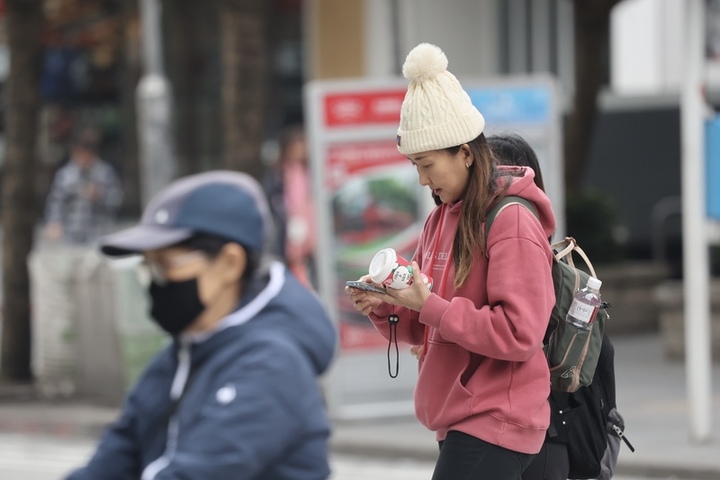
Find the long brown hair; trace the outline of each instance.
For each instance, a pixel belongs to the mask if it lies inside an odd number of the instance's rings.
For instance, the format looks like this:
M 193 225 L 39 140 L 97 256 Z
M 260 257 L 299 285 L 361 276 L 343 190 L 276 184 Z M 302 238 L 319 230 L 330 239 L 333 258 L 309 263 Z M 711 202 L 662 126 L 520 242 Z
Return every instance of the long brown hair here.
M 493 152 L 483 133 L 468 143 L 473 161 L 469 168 L 469 179 L 465 190 L 461 197 L 463 201 L 462 210 L 453 245 L 453 259 L 456 271 L 454 281 L 454 285 L 456 289 L 463 285 L 467 279 L 475 261 L 477 252 L 486 252 L 486 239 L 482 226 L 487 212 L 497 199 L 511 185 L 509 181 L 500 186 L 498 180 L 502 175 L 496 168 Z M 456 155 L 462 146 L 458 146 L 445 149 L 452 155 Z

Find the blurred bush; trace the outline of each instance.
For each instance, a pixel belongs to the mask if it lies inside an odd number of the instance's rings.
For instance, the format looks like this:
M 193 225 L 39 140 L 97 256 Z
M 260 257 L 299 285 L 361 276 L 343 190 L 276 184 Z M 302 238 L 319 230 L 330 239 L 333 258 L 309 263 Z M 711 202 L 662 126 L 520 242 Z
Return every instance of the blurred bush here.
M 617 262 L 623 260 L 625 256 L 621 235 L 623 228 L 620 223 L 616 205 L 612 198 L 608 195 L 598 191 L 590 190 L 570 195 L 566 199 L 566 219 L 568 235 L 573 236 L 594 264 L 605 264 Z

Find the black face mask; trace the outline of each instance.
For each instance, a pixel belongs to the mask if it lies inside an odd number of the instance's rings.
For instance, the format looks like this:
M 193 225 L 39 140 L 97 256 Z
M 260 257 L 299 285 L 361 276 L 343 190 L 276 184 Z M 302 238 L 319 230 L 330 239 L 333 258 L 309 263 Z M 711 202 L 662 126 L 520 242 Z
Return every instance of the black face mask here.
M 193 278 L 189 280 L 176 282 L 170 281 L 163 285 L 152 282 L 149 289 L 149 294 L 152 300 L 151 315 L 158 325 L 171 335 L 177 335 L 190 326 L 205 309 L 199 297 L 197 279 Z

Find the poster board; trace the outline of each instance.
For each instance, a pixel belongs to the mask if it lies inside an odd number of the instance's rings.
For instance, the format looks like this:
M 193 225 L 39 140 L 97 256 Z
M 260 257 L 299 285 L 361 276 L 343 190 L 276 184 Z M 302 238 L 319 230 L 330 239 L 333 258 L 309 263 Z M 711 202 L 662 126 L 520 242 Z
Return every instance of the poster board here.
M 305 86 L 306 125 L 316 204 L 318 249 L 316 254 L 319 292 L 338 328 L 340 343 L 339 353 L 325 385 L 331 416 L 343 419 L 406 415 L 413 414 L 412 395 L 417 376 L 417 360 L 409 354 L 409 345 L 399 345 L 399 376 L 393 379 L 387 373 L 395 364 L 394 349 L 372 326 L 367 318 L 355 312 L 344 288 L 345 280 L 354 280 L 365 274 L 372 256 L 381 248 L 392 247 L 408 259 L 413 255 L 422 226 L 433 204 L 429 191 L 419 185 L 414 167 L 397 150 L 395 142 L 401 106 L 407 87 L 405 79 L 376 80 L 375 79 L 313 81 Z M 461 80 L 472 101 L 484 115 L 487 122 L 486 133 L 514 133 L 523 136 L 537 151 L 549 195 L 554 206 L 562 213 L 564 202 L 560 189 L 563 177 L 560 153 L 560 122 L 554 81 L 547 77 L 491 81 Z M 564 234 L 564 220 L 559 218 L 559 233 Z

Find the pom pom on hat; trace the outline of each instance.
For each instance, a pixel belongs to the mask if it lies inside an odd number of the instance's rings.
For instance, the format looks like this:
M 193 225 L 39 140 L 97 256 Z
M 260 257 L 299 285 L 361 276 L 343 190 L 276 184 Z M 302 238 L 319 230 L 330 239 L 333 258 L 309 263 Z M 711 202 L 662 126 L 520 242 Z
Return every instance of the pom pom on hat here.
M 400 153 L 407 155 L 457 146 L 470 142 L 481 134 L 485 125 L 485 119 L 475 107 L 455 76 L 447 70 L 449 60 L 439 47 L 426 43 L 422 43 L 412 49 L 406 58 L 403 68 L 403 75 L 411 81 L 402 105 L 400 123 L 397 134 L 397 146 Z
M 426 81 L 442 73 L 447 71 L 448 64 L 448 60 L 446 56 L 439 47 L 426 43 L 422 43 L 412 49 L 406 58 L 402 71 L 405 78 L 411 81 Z

